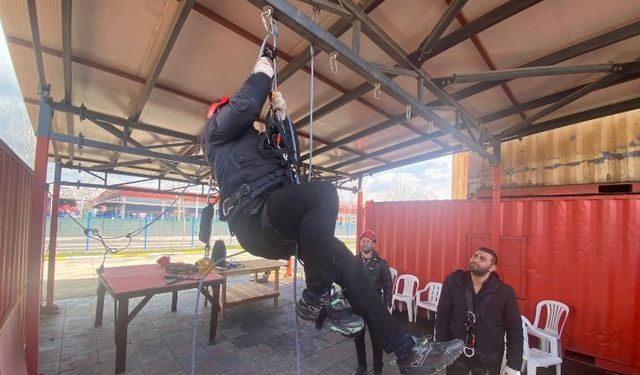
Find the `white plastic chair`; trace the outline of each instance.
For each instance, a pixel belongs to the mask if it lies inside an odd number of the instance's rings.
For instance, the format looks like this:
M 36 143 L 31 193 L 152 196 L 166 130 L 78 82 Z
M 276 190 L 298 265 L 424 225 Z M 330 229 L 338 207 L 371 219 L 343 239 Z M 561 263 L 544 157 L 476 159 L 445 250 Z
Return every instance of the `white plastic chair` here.
M 557 341 L 552 336 L 533 326 L 527 318 L 521 315 L 522 321 L 524 341 L 523 346 L 523 357 L 526 362 L 527 375 L 535 375 L 538 367 L 543 367 L 556 366 L 556 375 L 561 375 L 561 368 L 562 360 L 559 354 L 559 349 L 557 345 Z M 547 341 L 549 344 L 549 349 L 547 350 L 535 348 L 530 348 L 528 340 L 528 334 L 539 338 L 540 342 Z
M 434 315 L 437 311 L 437 307 L 442 287 L 442 283 L 434 282 L 429 282 L 424 289 L 420 290 L 416 293 L 416 299 L 414 307 L 414 318 L 413 322 L 416 322 L 418 314 L 418 308 L 423 308 L 427 310 L 427 318 L 429 318 L 430 311 L 434 312 Z M 426 292 L 426 299 L 423 301 L 422 297 Z
M 398 272 L 395 268 L 391 267 L 389 269 L 391 274 L 392 284 L 392 290 L 395 291 L 395 284 L 397 279 L 398 273 Z M 388 308 L 390 314 L 392 311 L 392 306 Z
M 557 343 L 559 350 L 559 355 L 562 356 L 561 342 L 560 341 L 563 329 L 569 314 L 569 307 L 566 305 L 560 302 L 552 300 L 543 300 L 538 303 L 536 309 L 536 313 L 533 326 L 542 331 L 548 335 L 552 336 Z M 544 326 L 541 326 L 541 318 L 543 310 L 546 310 L 546 320 Z M 549 350 L 549 343 L 545 340 L 541 342 L 541 348 L 545 350 Z
M 415 299 L 415 294 L 419 284 L 419 279 L 415 275 L 403 274 L 398 277 L 396 282 L 392 299 L 392 312 L 395 306 L 395 302 L 399 301 L 399 311 L 402 312 L 402 304 L 406 304 L 408 313 L 409 322 L 413 322 L 413 315 Z M 399 290 L 402 283 L 402 291 Z

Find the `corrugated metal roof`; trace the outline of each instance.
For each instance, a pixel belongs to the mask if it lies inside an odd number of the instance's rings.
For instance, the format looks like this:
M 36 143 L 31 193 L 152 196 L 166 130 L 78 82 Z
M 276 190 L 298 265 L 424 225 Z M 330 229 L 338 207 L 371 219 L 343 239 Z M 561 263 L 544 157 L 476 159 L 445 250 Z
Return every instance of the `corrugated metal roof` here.
M 526 64 L 568 66 L 587 64 L 623 63 L 639 59 L 640 11 L 636 0 L 620 0 L 605 4 L 597 0 L 572 0 L 536 2 L 470 0 L 445 31 L 422 67 L 433 77 L 487 71 L 492 63 L 497 69 L 516 68 Z M 260 18 L 259 1 L 220 1 L 208 0 L 195 3 L 178 35 L 138 121 L 196 136 L 202 132 L 208 102 L 237 89 L 253 66 L 260 42 L 265 34 Z M 97 0 L 72 3 L 70 28 L 71 42 L 72 91 L 71 104 L 122 118 L 131 118 L 134 104 L 150 74 L 183 4 L 172 0 L 127 1 L 123 0 Z M 581 73 L 568 75 L 516 79 L 469 96 L 459 91 L 479 86 L 472 83 L 456 84 L 445 87 L 475 119 L 485 117 L 484 125 L 495 136 L 531 116 L 563 96 L 500 116 L 487 116 L 502 110 L 598 80 L 610 73 Z M 410 121 L 396 121 L 386 129 L 316 155 L 313 163 L 324 168 L 357 158 L 363 160 L 350 164 L 344 163 L 338 171 L 356 177 L 375 167 L 396 166 L 417 155 L 427 158 L 460 150 L 444 136 L 401 151 L 386 152 L 387 148 L 437 130 L 425 121 L 414 119 Z M 450 1 L 367 0 L 369 15 L 406 53 L 415 51 L 441 18 Z M 405 106 L 386 93 L 377 101 L 366 88 L 354 101 L 348 101 L 324 116 L 315 116 L 314 148 L 319 149 L 365 130 L 405 111 Z M 38 79 L 28 7 L 24 1 L 10 0 L 0 4 L 0 19 L 9 42 L 10 52 L 32 122 L 36 126 L 38 103 Z M 65 98 L 62 2 L 36 1 L 40 40 L 43 47 L 46 78 L 51 85 L 51 97 L 57 102 Z M 631 106 L 637 106 L 639 87 L 635 70 L 605 89 L 595 91 L 538 120 L 543 121 L 632 99 Z M 338 75 L 331 72 L 328 53 L 321 52 L 316 59 L 315 105 L 318 109 L 367 82 L 343 64 L 338 64 Z M 137 156 L 61 144 L 56 147 L 59 159 L 77 166 L 80 162 L 85 167 L 141 159 Z M 297 71 L 281 85 L 292 119 L 297 123 L 309 113 L 309 74 L 306 68 Z M 115 144 L 123 141 L 89 121 L 58 114 L 54 118 L 53 131 Z M 282 72 L 292 60 L 308 53 L 308 41 L 280 23 L 278 68 Z M 360 56 L 379 64 L 396 64 L 385 48 L 363 34 L 360 41 Z M 160 165 L 144 163 L 138 165 L 117 167 L 116 171 L 182 177 Z M 144 146 L 179 142 L 174 137 L 135 130 L 131 136 Z M 522 8 L 489 28 L 472 30 L 465 38 L 458 36 L 492 14 L 505 14 L 518 7 Z M 337 15 L 322 10 L 318 18 L 321 27 L 332 30 L 339 23 L 351 26 Z M 175 155 L 199 155 L 198 147 L 181 146 L 153 149 Z M 416 96 L 416 81 L 413 77 L 399 76 L 393 80 L 401 88 Z M 182 162 L 178 167 L 186 174 L 202 173 L 203 167 Z M 294 5 L 309 17 L 313 11 L 309 5 L 294 1 Z M 348 30 L 339 39 L 350 47 L 353 34 Z M 425 89 L 424 101 L 434 105 L 435 96 Z M 381 150 L 374 161 L 361 157 Z M 304 140 L 309 131 L 307 126 L 300 131 Z M 452 113 L 440 112 L 452 122 Z

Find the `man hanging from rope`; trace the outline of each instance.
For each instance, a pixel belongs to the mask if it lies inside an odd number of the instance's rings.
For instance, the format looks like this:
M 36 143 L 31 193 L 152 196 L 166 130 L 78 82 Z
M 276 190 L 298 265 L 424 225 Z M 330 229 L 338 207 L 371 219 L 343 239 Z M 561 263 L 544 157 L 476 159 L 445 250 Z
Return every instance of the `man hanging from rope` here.
M 298 184 L 292 177 L 291 166 L 284 162 L 283 153 L 298 150 L 276 150 L 266 134 L 254 129 L 253 125 L 258 119 L 271 87 L 274 71 L 272 63 L 274 52 L 267 49 L 257 62 L 251 75 L 231 98 L 225 97 L 211 105 L 204 135 L 205 156 L 218 183 L 221 199 L 221 218 L 227 221 L 230 229 L 244 249 L 254 255 L 272 259 L 287 259 L 294 255 L 296 245 L 306 273 L 306 287 L 296 305 L 297 316 L 305 320 L 320 322 L 325 318 L 330 330 L 349 336 L 357 334 L 364 326 L 363 319 L 352 312 L 350 304 L 367 314 L 372 329 L 377 331 L 383 342 L 386 351 L 395 353 L 401 373 L 427 374 L 439 371 L 457 359 L 465 345 L 460 339 L 444 343 L 430 343 L 425 340 L 416 341 L 392 320 L 386 308 L 365 276 L 356 258 L 341 241 L 334 237 L 334 232 L 338 209 L 337 189 L 329 182 L 316 181 Z M 271 109 L 278 120 L 286 120 L 286 104 L 280 93 L 274 91 L 271 96 Z M 342 293 L 332 293 L 333 282 L 341 286 L 349 302 L 345 298 Z

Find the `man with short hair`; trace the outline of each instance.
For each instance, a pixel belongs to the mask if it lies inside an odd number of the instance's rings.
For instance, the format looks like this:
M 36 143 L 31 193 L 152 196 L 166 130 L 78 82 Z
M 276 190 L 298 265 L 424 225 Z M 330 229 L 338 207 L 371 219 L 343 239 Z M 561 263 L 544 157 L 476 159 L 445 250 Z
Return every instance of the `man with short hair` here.
M 376 241 L 376 236 L 373 230 L 367 228 L 360 236 L 360 252 L 357 257 L 363 268 L 366 278 L 374 287 L 376 292 L 387 308 L 391 307 L 392 291 L 392 280 L 388 262 L 382 258 L 375 249 Z M 377 375 L 382 374 L 383 360 L 383 342 L 376 331 L 369 328 L 369 332 L 372 344 L 373 360 L 373 373 Z M 365 327 L 357 335 L 354 341 L 356 346 L 358 366 L 352 375 L 360 375 L 367 374 L 367 367 L 365 337 Z M 354 311 L 363 317 L 367 325 L 370 324 L 368 316 L 365 311 L 361 311 L 355 306 Z
M 498 263 L 497 254 L 492 249 L 481 247 L 475 251 L 468 264 L 469 271 L 458 270 L 449 275 L 444 281 L 437 310 L 435 327 L 437 341 L 458 338 L 465 341 L 466 347 L 463 355 L 447 369 L 447 375 L 468 375 L 469 371 L 474 375 L 506 375 L 518 374 L 522 365 L 523 349 L 523 334 L 520 313 L 514 290 L 500 279 L 495 271 Z M 505 333 L 507 367 L 500 373 L 505 347 Z

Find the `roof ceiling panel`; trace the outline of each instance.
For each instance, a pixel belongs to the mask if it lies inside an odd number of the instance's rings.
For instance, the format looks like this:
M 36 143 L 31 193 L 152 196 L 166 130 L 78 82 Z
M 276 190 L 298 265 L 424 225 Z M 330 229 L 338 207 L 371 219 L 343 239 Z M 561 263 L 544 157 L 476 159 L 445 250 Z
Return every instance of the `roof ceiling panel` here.
M 514 80 L 508 83 L 514 94 L 521 101 L 528 101 L 539 97 L 557 92 L 586 83 L 592 82 L 605 76 L 605 73 L 592 73 L 590 74 L 579 74 L 539 77 L 525 78 Z M 557 65 L 560 66 L 568 66 L 611 63 L 620 63 L 629 62 L 634 60 L 640 58 L 640 36 L 638 36 L 569 60 Z
M 261 10 L 245 1 L 233 1 L 203 0 L 198 3 L 234 24 L 241 29 L 245 30 L 251 34 L 262 39 L 266 36 L 266 31 L 262 23 L 261 16 Z M 309 44 L 304 39 L 284 26 L 279 24 L 279 36 L 277 42 L 279 49 L 293 55 Z M 321 12 L 319 18 L 320 22 L 324 28 L 328 27 L 336 21 L 339 17 L 325 12 Z M 294 5 L 306 15 L 312 17 L 312 7 L 306 4 L 299 2 L 294 2 Z
M 508 103 L 510 104 L 506 95 L 500 86 L 498 86 L 484 92 L 480 95 L 475 95 L 467 98 L 460 101 L 466 109 L 470 111 L 475 117 L 479 117 L 479 115 L 491 112 L 496 109 L 503 108 Z
M 370 14 L 370 18 L 382 28 L 405 52 L 410 53 L 416 50 L 425 37 L 428 35 L 447 7 L 446 1 L 400 0 L 392 0 L 384 2 Z
M 389 146 L 389 140 L 393 139 L 396 143 L 419 137 L 414 133 L 401 126 L 393 126 L 393 127 L 358 140 L 348 144 L 349 147 L 367 153 Z
M 260 17 L 260 10 L 246 1 L 199 0 L 189 14 L 143 111 L 140 121 L 192 134 L 201 133 L 208 102 L 220 96 L 232 94 L 238 89 L 252 68 L 265 32 Z M 72 2 L 73 105 L 84 103 L 91 110 L 126 118 L 130 116 L 133 105 L 160 52 L 182 3 L 162 0 L 135 2 L 123 0 Z M 603 7 L 600 1 L 565 0 L 542 2 L 480 33 L 478 38 L 498 68 L 510 68 L 638 20 L 640 13 L 636 0 L 620 0 Z M 433 28 L 447 7 L 447 1 L 427 2 L 420 0 L 385 0 L 370 15 L 407 53 L 415 50 Z M 368 104 L 355 100 L 315 121 L 315 150 L 331 143 L 376 125 L 387 119 L 384 113 L 395 116 L 405 113 L 405 106 L 383 93 L 378 101 L 371 91 L 361 96 Z M 27 46 L 32 39 L 27 7 L 23 0 L 11 0 L 0 3 L 0 16 L 10 44 L 11 55 L 23 94 L 31 103 L 38 99 L 36 68 L 33 49 Z M 385 148 L 435 129 L 429 122 L 417 117 L 407 121 L 414 130 L 398 125 L 315 156 L 313 162 L 328 166 Z M 60 101 L 64 94 L 61 12 L 60 2 L 37 2 L 40 33 L 45 50 L 44 59 L 47 81 L 51 83 L 53 101 Z M 363 79 L 340 63 L 337 75 L 331 72 L 328 55 L 322 52 L 315 59 L 316 72 L 324 77 L 315 79 L 314 107 L 318 109 L 363 83 Z M 474 43 L 467 40 L 434 57 L 423 66 L 434 77 L 488 70 Z M 594 80 L 605 74 L 582 74 L 512 80 L 508 84 L 518 104 Z M 638 82 L 630 82 L 592 93 L 547 117 L 553 118 L 638 96 Z M 639 36 L 563 62 L 568 65 L 629 61 L 638 58 Z M 291 117 L 297 121 L 309 114 L 309 74 L 299 71 L 281 85 Z M 475 116 L 485 115 L 514 105 L 499 86 L 460 101 Z M 79 133 L 103 142 L 120 143 L 118 139 L 89 121 L 80 122 L 76 116 L 68 125 L 66 115 L 56 113 L 53 126 L 56 131 Z M 136 160 L 135 156 L 56 144 L 56 151 L 63 156 L 74 153 L 77 161 Z M 343 170 L 364 170 L 381 164 L 381 160 L 396 161 L 437 147 L 432 141 L 382 155 Z M 308 53 L 308 41 L 281 24 L 278 48 L 286 58 Z M 502 4 L 505 0 L 470 0 L 461 11 L 469 22 Z M 393 60 L 374 43 L 362 35 L 360 56 L 377 63 L 394 65 Z M 132 137 L 144 145 L 174 142 L 173 138 L 135 130 Z M 487 124 L 494 134 L 521 122 L 521 117 L 516 114 Z M 406 91 L 416 95 L 416 79 L 402 75 L 394 81 Z M 325 29 L 340 18 L 322 10 L 319 19 Z M 182 155 L 188 146 L 153 150 Z M 298 1 L 291 3 L 309 16 L 312 8 Z M 27 104 L 33 125 L 37 118 L 37 105 Z M 460 20 L 454 20 L 443 35 L 462 27 Z M 447 92 L 454 93 L 473 84 L 446 87 Z M 345 44 L 351 45 L 351 30 L 340 38 Z M 454 121 L 453 112 L 438 112 L 450 122 Z M 308 152 L 308 140 L 301 136 L 302 153 Z M 160 171 L 162 166 L 155 163 L 140 167 Z M 424 102 L 430 102 L 435 97 L 425 90 Z M 546 107 L 526 111 L 531 116 Z M 281 57 L 278 64 L 281 69 L 287 65 Z M 445 136 L 439 142 L 449 142 L 451 137 Z M 182 166 L 192 172 L 199 167 Z M 301 133 L 308 134 L 308 126 Z
M 363 161 L 358 163 L 348 165 L 340 169 L 340 171 L 348 173 L 353 173 L 384 165 L 387 164 L 374 159 L 367 159 Z
M 484 14 L 500 5 L 507 2 L 507 0 L 469 0 L 462 9 L 462 12 L 469 21 L 471 21 L 476 18 Z
M 150 66 L 153 62 L 159 46 L 168 31 L 169 23 L 175 16 L 178 6 L 178 2 L 155 0 L 132 3 L 126 0 L 99 0 L 95 1 L 74 1 L 72 9 L 72 50 L 73 54 L 98 62 L 116 69 L 140 76 L 148 75 Z
M 279 85 L 279 89 L 282 93 L 287 103 L 287 110 L 291 118 L 295 120 L 305 117 L 309 114 L 309 106 L 311 99 L 311 84 L 310 75 L 304 72 L 298 71 L 290 79 Z M 327 103 L 342 95 L 342 93 L 334 89 L 318 79 L 314 79 L 313 83 L 314 89 L 314 108 L 317 110 Z
M 174 95 L 161 90 L 154 90 L 140 118 L 140 121 L 176 131 L 194 135 L 200 135 L 205 125 L 208 106 Z
M 368 109 L 363 105 L 357 102 L 351 102 L 319 120 L 323 124 L 313 129 L 329 140 L 336 140 L 355 133 L 381 121 L 386 118 Z
M 192 10 L 169 56 L 158 81 L 210 101 L 225 95 L 232 95 L 242 84 L 254 67 L 259 47 L 237 34 L 230 32 L 219 24 Z
M 573 102 L 551 114 L 537 121 L 538 122 L 553 118 L 561 117 L 568 114 L 582 111 L 626 100 L 640 96 L 640 79 L 639 79 L 589 93 L 589 94 Z
M 137 92 L 141 89 L 142 85 L 138 83 L 122 77 L 85 66 L 77 64 L 72 64 L 73 88 L 73 105 L 78 106 L 84 104 L 88 109 L 99 112 L 106 113 L 123 118 L 127 118 L 130 113 L 131 103 Z M 61 65 L 62 59 L 57 59 Z
M 493 134 L 497 134 L 519 123 L 524 119 L 518 115 L 512 115 L 486 124 L 487 129 Z M 535 112 L 532 111 L 530 112 L 525 112 L 526 115 L 529 116 Z
M 391 160 L 402 160 L 413 156 L 435 151 L 441 148 L 440 147 L 430 142 L 423 142 L 418 144 L 414 145 L 395 151 L 385 154 L 385 158 L 386 157 Z
M 544 1 L 502 22 L 479 34 L 479 38 L 486 48 L 499 69 L 511 68 L 556 51 L 577 42 L 584 40 L 626 24 L 637 19 L 640 14 L 640 9 L 636 0 L 620 0 L 615 2 L 615 6 L 605 6 L 599 1 L 565 0 L 563 1 Z

